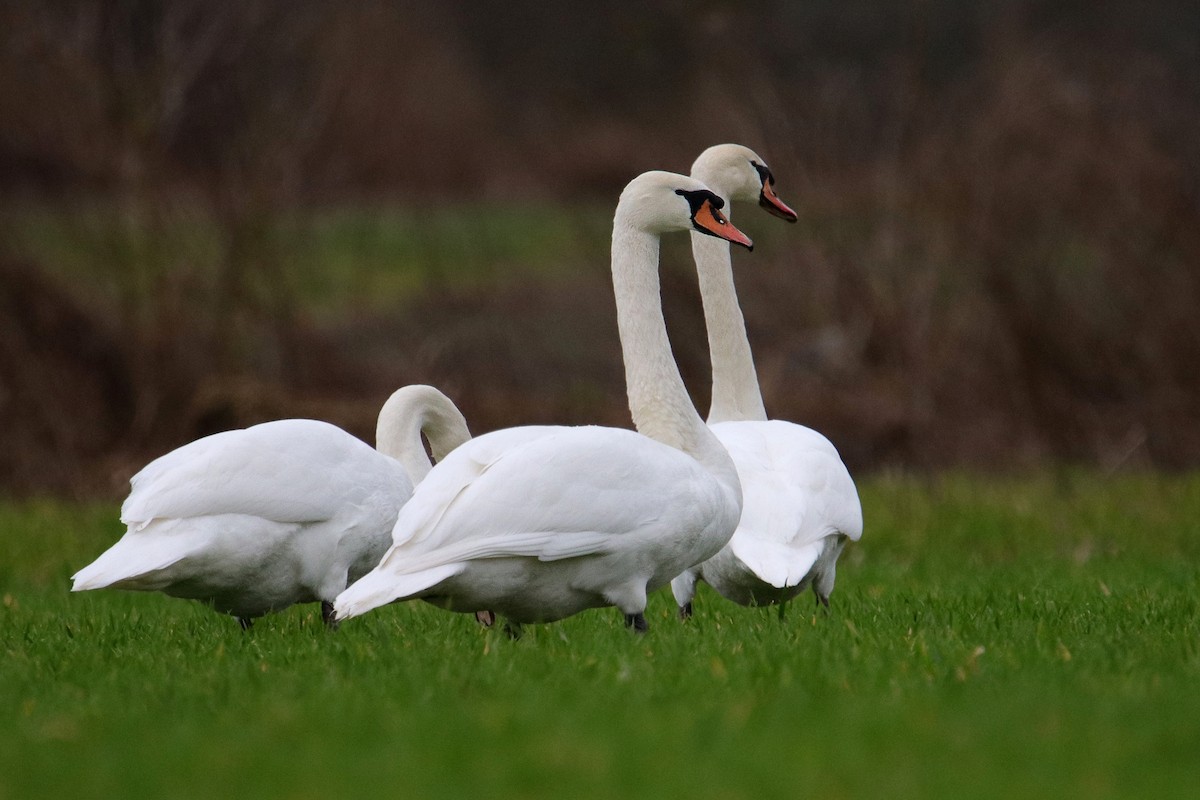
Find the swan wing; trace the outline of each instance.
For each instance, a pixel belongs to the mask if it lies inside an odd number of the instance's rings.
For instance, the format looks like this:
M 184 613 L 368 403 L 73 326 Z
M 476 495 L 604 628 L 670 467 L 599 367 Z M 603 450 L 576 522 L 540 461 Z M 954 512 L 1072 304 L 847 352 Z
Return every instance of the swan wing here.
M 630 431 L 593 427 L 532 426 L 508 429 L 477 437 L 454 451 L 420 484 L 416 503 L 407 504 L 393 531 L 393 547 L 410 558 L 425 552 L 449 553 L 448 547 L 468 547 L 472 557 L 484 557 L 512 547 L 512 555 L 541 555 L 545 544 L 545 556 L 589 550 L 598 540 L 590 534 L 633 529 L 644 523 L 647 510 L 634 503 L 613 503 L 608 514 L 597 514 L 597 491 L 619 494 L 635 488 L 621 483 L 621 476 L 613 474 L 622 446 L 643 450 L 646 439 Z M 577 546 L 571 543 L 572 534 L 581 534 L 584 543 Z
M 277 421 L 208 436 L 183 446 L 151 462 L 131 479 L 132 490 L 122 507 L 122 520 L 133 530 L 139 530 L 155 519 L 235 514 L 244 514 L 284 523 L 314 522 L 329 519 L 346 509 L 360 505 L 378 493 L 411 495 L 411 483 L 399 463 L 335 426 L 320 421 L 295 419 Z
M 399 516 L 393 536 L 394 557 L 411 559 L 427 554 L 467 553 L 469 558 L 528 556 L 551 561 L 606 551 L 657 533 L 660 521 L 690 523 L 712 517 L 722 499 L 718 485 L 693 459 L 670 447 L 628 430 L 591 426 L 508 430 L 475 439 L 452 454 L 431 474 Z

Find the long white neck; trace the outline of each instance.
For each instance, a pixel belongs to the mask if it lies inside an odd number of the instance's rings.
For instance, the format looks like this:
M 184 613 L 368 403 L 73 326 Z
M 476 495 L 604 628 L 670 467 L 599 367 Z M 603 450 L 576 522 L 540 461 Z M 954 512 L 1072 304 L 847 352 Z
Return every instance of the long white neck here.
M 620 213 L 614 222 L 612 249 L 612 270 L 620 337 L 625 367 L 628 400 L 634 423 L 640 433 L 683 451 L 699 461 L 722 482 L 740 489 L 735 468 L 728 454 L 698 415 L 681 377 L 670 346 L 662 310 L 658 270 L 659 240 L 657 236 L 623 223 Z
M 692 233 L 692 248 L 696 264 L 706 323 L 712 368 L 712 397 L 708 419 L 708 424 L 733 420 L 763 420 L 767 419 L 748 337 L 734 282 L 729 243 L 714 237 Z
M 412 385 L 397 390 L 385 403 L 379 414 L 376 432 L 377 449 L 382 453 L 399 461 L 415 487 L 432 468 L 422 440 L 422 433 L 428 439 L 434 460 L 440 461 L 452 450 L 471 438 L 465 419 L 456 406 L 442 393 L 430 386 Z

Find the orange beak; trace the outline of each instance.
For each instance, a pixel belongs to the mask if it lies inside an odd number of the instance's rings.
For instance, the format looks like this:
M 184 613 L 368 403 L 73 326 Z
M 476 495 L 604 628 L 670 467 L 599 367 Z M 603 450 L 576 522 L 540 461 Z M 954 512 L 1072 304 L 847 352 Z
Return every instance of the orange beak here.
M 773 215 L 794 224 L 798 218 L 798 214 L 779 198 L 774 191 L 770 180 L 764 179 L 759 201 L 759 205 Z
M 719 210 L 715 208 L 709 200 L 705 200 L 698 211 L 693 215 L 693 223 L 697 230 L 745 247 L 749 250 L 753 251 L 753 244 L 752 240 L 730 223 Z

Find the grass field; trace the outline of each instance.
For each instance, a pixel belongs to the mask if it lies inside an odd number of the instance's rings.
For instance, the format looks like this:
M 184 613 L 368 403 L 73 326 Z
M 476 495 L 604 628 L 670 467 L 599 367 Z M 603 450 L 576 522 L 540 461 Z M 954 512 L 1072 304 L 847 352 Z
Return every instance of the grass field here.
M 471 619 L 415 604 L 388 607 L 328 633 L 311 606 L 262 620 L 251 633 L 195 604 L 159 596 L 109 592 L 68 595 L 68 576 L 119 536 L 115 506 L 76 507 L 30 502 L 0 504 L 0 716 L 0 797 L 615 797 L 981 797 L 1194 798 L 1200 779 L 1200 477 L 1128 476 L 1111 479 L 1067 471 L 1028 479 L 879 477 L 860 481 L 867 533 L 843 558 L 831 614 L 815 613 L 806 596 L 781 624 L 771 609 L 741 609 L 703 592 L 690 624 L 676 622 L 668 595 L 652 597 L 649 635 L 638 638 L 620 627 L 617 611 L 601 610 L 530 631 L 517 643 L 476 627 Z

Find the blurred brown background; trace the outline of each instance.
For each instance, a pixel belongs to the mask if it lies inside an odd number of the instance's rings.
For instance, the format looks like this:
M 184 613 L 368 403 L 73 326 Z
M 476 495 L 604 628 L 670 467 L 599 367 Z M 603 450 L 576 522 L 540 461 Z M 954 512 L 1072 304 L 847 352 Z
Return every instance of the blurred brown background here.
M 853 469 L 1024 468 L 1078 462 L 1104 469 L 1196 467 L 1200 450 L 1200 4 L 1034 0 L 887 2 L 421 2 L 17 2 L 0 2 L 0 491 L 113 495 L 145 460 L 205 433 L 287 415 L 326 418 L 371 441 L 376 410 L 394 387 L 433 382 L 459 402 L 475 432 L 532 422 L 629 424 L 607 272 L 608 225 L 619 188 L 646 168 L 686 170 L 701 149 L 724 140 L 746 143 L 768 158 L 801 222 L 789 228 L 748 207 L 734 214 L 761 246 L 736 258 L 739 287 L 770 413 L 825 431 Z M 707 409 L 707 351 L 685 236 L 665 249 L 664 292 L 677 355 L 698 404 Z

